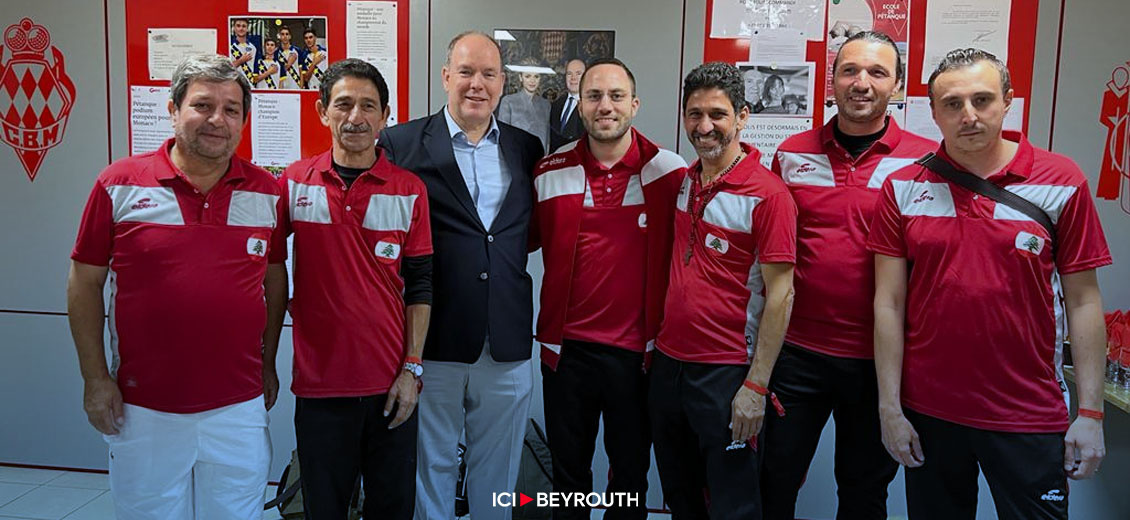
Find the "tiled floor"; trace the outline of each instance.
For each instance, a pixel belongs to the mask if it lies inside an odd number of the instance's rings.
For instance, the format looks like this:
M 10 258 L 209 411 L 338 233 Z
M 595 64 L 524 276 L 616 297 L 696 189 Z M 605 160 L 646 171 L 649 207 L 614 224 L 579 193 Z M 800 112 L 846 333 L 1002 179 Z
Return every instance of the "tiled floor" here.
M 113 502 L 109 490 L 109 480 L 107 474 L 19 468 L 0 465 L 0 520 L 19 519 L 54 520 L 114 520 Z M 276 509 L 265 513 L 263 520 L 276 520 L 280 518 Z M 669 515 L 651 513 L 650 519 L 670 519 Z M 268 486 L 266 497 L 274 497 L 276 492 L 274 486 Z M 595 513 L 593 517 L 600 517 L 599 513 Z
M 109 480 L 107 474 L 19 468 L 0 466 L 0 519 L 75 520 L 115 520 L 112 498 L 109 492 Z M 264 520 L 276 520 L 280 518 L 276 510 L 272 510 L 263 516 Z M 268 486 L 267 495 L 273 497 L 275 493 L 274 486 Z

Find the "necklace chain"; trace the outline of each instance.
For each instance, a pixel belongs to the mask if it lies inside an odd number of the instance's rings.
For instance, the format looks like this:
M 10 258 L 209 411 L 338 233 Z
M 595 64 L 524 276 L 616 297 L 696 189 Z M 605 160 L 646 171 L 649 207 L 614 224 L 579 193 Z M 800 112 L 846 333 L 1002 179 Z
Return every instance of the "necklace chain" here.
M 742 151 L 727 168 L 717 175 L 710 182 L 699 187 L 701 179 L 692 179 L 691 190 L 688 200 L 688 206 L 691 219 L 690 226 L 690 233 L 687 248 L 684 257 L 684 265 L 689 265 L 690 261 L 693 256 L 694 248 L 697 241 L 697 226 L 703 215 L 708 200 L 703 200 L 699 205 L 697 198 L 707 198 L 711 188 L 715 185 L 737 165 L 746 154 Z

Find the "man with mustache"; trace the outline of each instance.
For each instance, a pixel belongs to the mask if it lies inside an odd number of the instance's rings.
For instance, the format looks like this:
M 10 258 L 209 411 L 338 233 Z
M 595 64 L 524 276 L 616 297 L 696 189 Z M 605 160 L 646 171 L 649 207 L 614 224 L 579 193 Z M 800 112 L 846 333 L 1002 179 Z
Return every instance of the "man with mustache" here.
M 758 149 L 737 139 L 749 116 L 742 75 L 734 65 L 717 62 L 700 65 L 685 78 L 683 89 L 683 125 L 700 159 L 690 166 L 677 198 L 670 283 L 650 375 L 649 408 L 657 462 L 665 500 L 676 518 L 761 519 L 757 439 L 769 400 L 780 408 L 766 387 L 786 329 L 793 296 L 792 282 L 796 248 L 796 206 L 782 180 L 760 164 Z
M 610 508 L 604 518 L 646 518 L 645 498 L 651 445 L 647 415 L 647 381 L 644 370 L 660 322 L 671 255 L 671 229 L 676 195 L 685 174 L 686 163 L 675 153 L 658 147 L 631 126 L 640 103 L 632 73 L 619 59 L 607 58 L 594 61 L 580 79 L 580 115 L 587 132 L 579 140 L 540 161 L 534 175 L 537 227 L 531 232 L 533 247 L 542 246 L 545 268 L 537 330 L 541 351 L 547 437 L 553 458 L 554 491 L 590 493 L 593 489 L 591 465 L 601 418 L 604 424 L 604 440 L 610 463 L 609 492 L 633 492 L 639 500 L 637 508 Z M 589 507 L 556 509 L 555 518 L 589 518 Z
M 973 519 L 977 510 L 978 472 L 983 471 L 1000 518 L 1068 518 L 1068 479 L 1089 478 L 1103 459 L 1103 377 L 1106 342 L 1102 300 L 1094 270 L 1112 262 L 1085 176 L 1070 158 L 1033 147 L 1021 133 L 1001 129 L 1013 98 L 1008 69 L 992 54 L 971 48 L 951 51 L 932 73 L 927 86 L 934 118 L 944 138 L 932 163 L 911 165 L 892 174 L 883 186 L 867 246 L 875 253 L 875 349 L 883 443 L 892 457 L 905 466 L 908 513 L 912 519 Z M 1069 325 L 1077 386 L 1078 416 L 1071 422 L 1061 364 L 1065 325 Z M 986 195 L 963 186 L 975 186 L 983 180 L 1035 206 L 1025 213 L 1025 206 L 987 188 Z
M 898 467 L 885 453 L 880 436 L 872 336 L 874 275 L 873 256 L 865 247 L 873 209 L 883 182 L 888 175 L 937 147 L 933 142 L 902 130 L 886 112 L 890 97 L 901 89 L 906 74 L 895 43 L 885 34 L 867 31 L 854 34 L 841 47 L 834 62 L 832 85 L 839 114 L 822 127 L 789 137 L 777 149 L 772 170 L 783 178 L 798 207 L 798 237 L 795 279 L 796 298 L 785 341 L 769 385 L 788 412 L 783 418 L 770 413 L 766 420 L 761 487 L 766 519 L 793 519 L 796 500 L 829 415 L 835 416 L 836 435 L 835 470 L 838 519 L 886 519 L 886 490 Z
M 286 305 L 285 242 L 277 226 L 278 188 L 272 175 L 235 155 L 251 101 L 251 87 L 245 75 L 225 56 L 201 55 L 185 58 L 173 72 L 168 106 L 175 134 L 156 151 L 113 162 L 96 179 L 78 230 L 67 287 L 68 315 L 84 382 L 84 408 L 91 423 L 109 444 L 109 472 L 116 518 L 127 520 L 247 519 L 260 517 L 271 455 L 267 413 L 277 398 L 278 382 L 273 363 Z M 113 361 L 108 370 L 103 341 L 106 314 Z M 111 286 L 108 310 L 104 306 L 103 291 L 108 275 Z
M 457 445 L 466 432 L 467 493 L 471 516 L 478 520 L 510 518 L 510 509 L 492 506 L 492 494 L 515 489 L 532 388 L 532 283 L 526 267 L 533 187 L 530 176 L 543 148 L 535 136 L 493 118 L 504 83 L 500 45 L 486 33 L 469 31 L 452 38 L 440 77 L 448 96 L 446 106 L 433 115 L 391 127 L 382 132 L 379 143 L 391 162 L 414 172 L 427 186 L 435 239 L 434 314 L 424 350 L 424 391 L 420 401 L 420 442 L 415 519 L 448 519 L 454 516 L 454 498 L 458 474 Z
M 315 519 L 345 519 L 358 475 L 365 486 L 364 514 L 365 518 L 411 519 L 415 500 L 417 416 L 413 413 L 418 397 L 422 352 L 430 314 L 432 249 L 426 187 L 415 175 L 393 165 L 374 144 L 389 115 L 388 86 L 377 68 L 358 59 L 344 59 L 327 67 L 315 106 L 323 124 L 331 131 L 333 145 L 328 151 L 289 166 L 280 180 L 284 202 L 283 233 L 294 233 L 294 293 L 290 309 L 293 318 L 295 425 L 306 515 Z

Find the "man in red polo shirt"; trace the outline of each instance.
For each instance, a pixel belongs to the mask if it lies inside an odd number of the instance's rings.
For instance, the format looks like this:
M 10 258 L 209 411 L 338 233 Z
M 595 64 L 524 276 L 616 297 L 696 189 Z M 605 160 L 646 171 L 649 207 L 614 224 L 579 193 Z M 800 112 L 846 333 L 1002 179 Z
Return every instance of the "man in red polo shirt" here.
M 271 455 L 266 416 L 276 397 L 278 384 L 273 359 L 285 309 L 286 290 L 285 251 L 277 226 L 276 204 L 281 196 L 272 175 L 233 155 L 242 131 L 251 97 L 249 80 L 223 56 L 193 56 L 178 65 L 173 75 L 169 108 L 175 135 L 156 151 L 116 161 L 98 176 L 81 220 L 68 282 L 68 313 L 85 385 L 84 406 L 89 420 L 110 445 L 109 471 L 116 515 L 120 519 L 244 519 L 260 516 Z M 103 341 L 104 313 L 108 314 L 113 365 L 107 370 Z M 103 287 L 109 274 L 111 287 L 108 313 L 103 306 Z
M 865 247 L 873 208 L 885 177 L 936 148 L 934 142 L 902 130 L 887 113 L 888 100 L 903 87 L 904 67 L 895 43 L 886 34 L 864 31 L 849 38 L 838 51 L 833 70 L 833 84 L 838 114 L 824 126 L 790 137 L 777 150 L 772 169 L 785 181 L 798 207 L 797 266 L 795 276 L 796 299 L 784 344 L 769 385 L 788 412 L 784 417 L 771 414 L 766 418 L 761 486 L 766 519 L 793 519 L 797 497 L 829 415 L 835 415 L 836 454 L 837 517 L 844 519 L 886 519 L 887 488 L 897 471 L 897 464 L 885 454 L 880 435 L 872 341 L 873 256 Z
M 770 374 L 783 340 L 793 296 L 792 280 L 796 249 L 796 205 L 781 179 L 760 165 L 758 149 L 737 139 L 749 116 L 742 75 L 734 65 L 716 62 L 697 67 L 685 78 L 683 90 L 683 121 L 685 130 L 700 159 L 689 170 L 677 197 L 670 282 L 650 377 L 649 406 L 656 458 L 665 500 L 677 518 L 761 519 L 761 508 L 756 437 L 764 420 Z
M 542 245 L 545 268 L 537 330 L 541 353 L 547 435 L 553 459 L 554 491 L 590 493 L 593 487 L 591 465 L 599 425 L 603 415 L 605 444 L 610 464 L 608 491 L 637 493 L 638 507 L 609 509 L 605 518 L 647 518 L 645 503 L 651 446 L 646 408 L 645 350 L 652 346 L 659 325 L 670 262 L 672 221 L 675 200 L 687 166 L 679 156 L 654 144 L 631 126 L 639 106 L 633 74 L 622 61 L 609 57 L 592 63 L 581 78 L 579 111 L 586 133 L 577 141 L 539 162 L 533 176 L 537 201 L 533 245 Z M 589 507 L 556 509 L 555 518 L 589 518 Z
M 985 474 L 1000 518 L 1068 518 L 1068 480 L 1090 477 L 1103 459 L 1102 403 L 1105 327 L 1095 269 L 1112 262 L 1084 175 L 1070 159 L 1032 146 L 1021 133 L 1000 130 L 1013 97 L 1007 67 L 993 55 L 973 48 L 950 51 L 929 78 L 929 92 L 934 118 L 945 138 L 936 155 L 960 177 L 986 180 L 1034 204 L 1048 216 L 1053 233 L 1021 211 L 953 183 L 929 168 L 915 164 L 891 175 L 882 189 L 867 247 L 876 253 L 875 342 L 883 442 L 893 458 L 905 466 L 908 510 L 911 518 L 973 519 L 976 511 L 979 468 Z M 1061 363 L 1066 318 L 1070 328 L 1078 391 L 1078 417 L 1071 424 Z
M 423 372 L 420 358 L 428 325 L 431 297 L 431 240 L 426 190 L 420 179 L 390 163 L 374 144 L 389 115 L 387 83 L 375 67 L 355 58 L 332 63 L 324 74 L 315 108 L 333 136 L 332 149 L 289 166 L 279 181 L 285 202 L 284 234 L 294 233 L 294 293 L 290 308 L 294 323 L 294 359 L 295 427 L 305 509 L 310 518 L 345 519 L 358 474 L 366 487 L 363 513 L 366 518 L 411 519 L 415 490 L 418 381 Z

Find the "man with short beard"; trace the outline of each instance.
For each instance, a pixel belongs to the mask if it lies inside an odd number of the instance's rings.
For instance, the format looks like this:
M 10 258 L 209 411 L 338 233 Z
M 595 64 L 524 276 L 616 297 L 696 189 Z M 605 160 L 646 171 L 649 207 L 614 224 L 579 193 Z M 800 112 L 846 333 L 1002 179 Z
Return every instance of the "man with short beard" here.
M 686 163 L 675 153 L 658 147 L 631 126 L 640 103 L 631 71 L 620 60 L 608 58 L 595 61 L 585 72 L 580 82 L 580 115 L 587 132 L 577 141 L 540 161 L 534 173 L 536 227 L 531 231 L 533 247 L 542 246 L 545 269 L 537 328 L 541 351 L 546 429 L 553 460 L 554 492 L 592 492 L 591 464 L 601 417 L 611 476 L 606 491 L 634 493 L 639 507 L 609 509 L 604 518 L 647 518 L 645 503 L 650 452 L 645 363 L 660 324 L 671 251 L 671 230 L 675 199 L 685 174 Z M 589 507 L 555 509 L 554 518 L 589 518 Z
M 783 178 L 799 208 L 795 304 L 783 347 L 769 385 L 788 412 L 783 418 L 770 414 L 766 420 L 761 487 L 767 519 L 793 519 L 797 496 L 829 415 L 835 416 L 836 429 L 835 473 L 838 491 L 837 516 L 842 519 L 886 519 L 886 490 L 898 468 L 881 446 L 872 342 L 874 278 L 873 255 L 864 247 L 875 202 L 885 177 L 936 147 L 934 142 L 902 130 L 886 113 L 889 98 L 901 89 L 905 70 L 896 46 L 886 34 L 867 31 L 852 36 L 841 46 L 834 63 L 832 82 L 839 114 L 822 127 L 792 136 L 778 147 L 772 170 Z
M 761 165 L 759 150 L 737 139 L 749 116 L 742 75 L 734 65 L 716 62 L 702 65 L 688 74 L 683 87 L 683 127 L 700 158 L 689 169 L 677 197 L 670 282 L 650 376 L 649 405 L 656 458 L 665 499 L 675 518 L 757 519 L 761 518 L 757 441 L 770 393 L 766 387 L 783 338 L 791 305 L 797 209 L 783 181 Z
M 279 181 L 287 208 L 282 213 L 284 234 L 294 233 L 294 296 L 290 307 L 294 325 L 294 375 L 292 389 L 297 398 L 294 419 L 306 515 L 315 519 L 345 519 L 356 480 L 360 475 L 365 488 L 364 517 L 410 520 L 414 509 L 417 423 L 415 409 L 422 372 L 421 357 L 430 316 L 432 248 L 426 189 L 417 177 L 393 164 L 374 144 L 389 115 L 388 86 L 376 67 L 358 59 L 345 59 L 328 66 L 315 107 L 323 124 L 331 129 L 332 149 L 289 166 Z
M 78 230 L 67 287 L 68 316 L 84 382 L 84 406 L 89 421 L 109 444 L 109 475 L 116 517 L 125 520 L 234 520 L 260 517 L 271 457 L 267 412 L 277 397 L 278 383 L 274 361 L 286 306 L 285 241 L 278 230 L 276 205 L 281 196 L 272 175 L 235 155 L 252 98 L 248 79 L 223 55 L 202 55 L 187 57 L 173 72 L 168 107 L 175 135 L 155 151 L 113 162 L 96 179 Z M 103 339 L 107 314 L 113 362 L 108 370 Z M 110 275 L 109 310 L 103 303 L 103 288 Z

